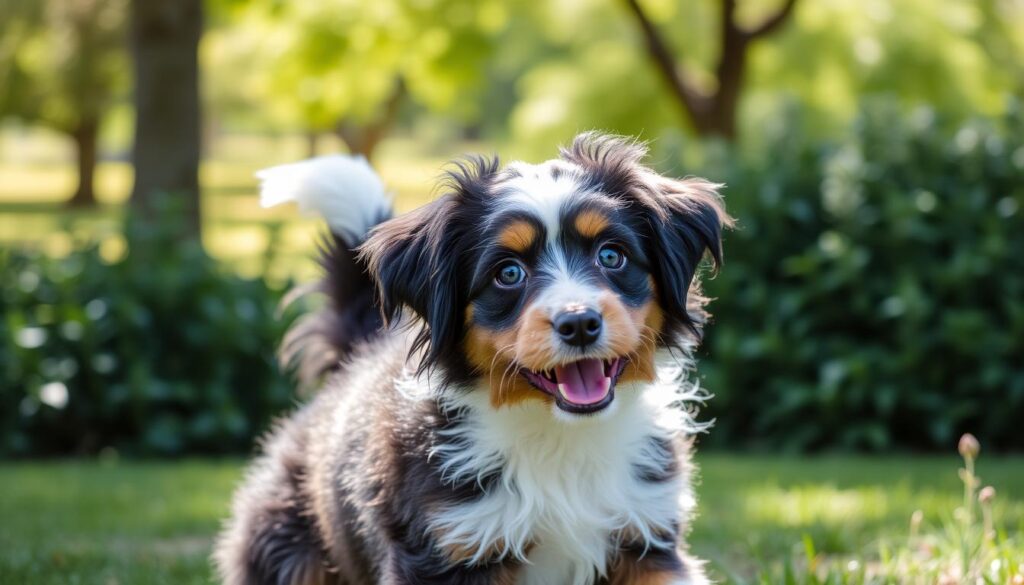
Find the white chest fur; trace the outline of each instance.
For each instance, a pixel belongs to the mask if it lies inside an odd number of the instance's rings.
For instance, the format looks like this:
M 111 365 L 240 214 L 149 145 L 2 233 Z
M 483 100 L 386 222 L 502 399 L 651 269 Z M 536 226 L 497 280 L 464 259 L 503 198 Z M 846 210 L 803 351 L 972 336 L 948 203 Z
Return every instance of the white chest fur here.
M 431 521 L 442 546 L 474 551 L 476 561 L 496 552 L 527 561 L 520 583 L 532 584 L 567 583 L 587 585 L 606 572 L 613 537 L 622 531 L 639 536 L 651 544 L 685 518 L 694 503 L 688 476 L 681 474 L 665 482 L 643 482 L 639 477 L 645 468 L 658 472 L 671 464 L 665 453 L 651 442 L 651 437 L 670 440 L 692 428 L 692 421 L 679 405 L 684 396 L 677 380 L 667 384 L 642 385 L 623 384 L 616 390 L 617 398 L 611 409 L 598 416 L 579 420 L 557 420 L 548 406 L 533 401 L 517 406 L 494 409 L 487 403 L 487 392 L 470 392 L 458 402 L 471 410 L 466 424 L 458 426 L 458 447 L 442 447 L 435 451 L 448 478 L 477 478 L 500 469 L 502 482 L 477 502 L 441 510 Z

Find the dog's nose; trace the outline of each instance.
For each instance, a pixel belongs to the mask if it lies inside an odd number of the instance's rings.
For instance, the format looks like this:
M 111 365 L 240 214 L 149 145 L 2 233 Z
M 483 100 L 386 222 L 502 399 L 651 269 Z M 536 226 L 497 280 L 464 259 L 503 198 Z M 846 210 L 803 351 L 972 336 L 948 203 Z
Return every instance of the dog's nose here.
M 553 320 L 553 327 L 560 338 L 567 344 L 581 347 L 596 342 L 602 331 L 603 324 L 602 315 L 593 309 L 585 308 L 562 311 Z

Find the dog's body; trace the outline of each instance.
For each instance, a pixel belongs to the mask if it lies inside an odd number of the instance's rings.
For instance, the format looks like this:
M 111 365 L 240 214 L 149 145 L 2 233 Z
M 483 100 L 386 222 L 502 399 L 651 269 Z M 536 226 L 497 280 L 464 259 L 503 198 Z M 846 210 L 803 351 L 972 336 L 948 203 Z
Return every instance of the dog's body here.
M 217 547 L 216 562 L 228 584 L 520 584 L 618 584 L 705 583 L 701 566 L 687 556 L 682 542 L 693 506 L 688 436 L 696 429 L 683 404 L 699 396 L 684 380 L 675 348 L 687 356 L 702 321 L 701 298 L 689 291 L 697 264 L 707 248 L 719 259 L 719 231 L 727 220 L 710 183 L 668 181 L 640 165 L 643 149 L 616 139 L 585 135 L 559 160 L 535 166 L 481 162 L 452 174 L 452 191 L 434 203 L 391 221 L 383 191 L 367 166 L 340 160 L 331 168 L 298 167 L 265 179 L 265 194 L 285 180 L 302 184 L 282 195 L 323 212 L 335 236 L 323 253 L 329 309 L 304 319 L 284 343 L 286 357 L 300 359 L 305 377 L 330 372 L 318 396 L 275 430 L 236 497 L 234 514 Z M 393 322 L 385 327 L 374 304 Z

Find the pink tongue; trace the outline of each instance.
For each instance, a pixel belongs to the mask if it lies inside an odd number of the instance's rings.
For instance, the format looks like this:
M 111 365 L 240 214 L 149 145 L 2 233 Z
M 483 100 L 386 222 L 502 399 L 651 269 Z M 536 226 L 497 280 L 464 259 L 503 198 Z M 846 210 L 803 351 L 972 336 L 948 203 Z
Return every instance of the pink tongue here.
M 603 360 L 597 359 L 585 359 L 562 366 L 556 368 L 559 391 L 564 398 L 572 403 L 586 405 L 597 403 L 607 396 L 611 381 L 605 376 Z

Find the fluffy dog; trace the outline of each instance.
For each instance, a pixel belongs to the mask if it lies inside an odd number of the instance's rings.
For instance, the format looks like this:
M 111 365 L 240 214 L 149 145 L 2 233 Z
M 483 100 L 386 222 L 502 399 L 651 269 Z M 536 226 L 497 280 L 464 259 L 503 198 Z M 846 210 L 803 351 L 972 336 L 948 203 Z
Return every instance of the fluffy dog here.
M 217 544 L 214 561 L 227 584 L 705 584 L 701 564 L 688 556 L 684 540 L 694 503 L 689 437 L 698 429 L 686 405 L 701 395 L 684 375 L 706 316 L 694 275 L 707 251 L 716 266 L 721 260 L 720 231 L 730 223 L 713 183 L 698 179 L 671 180 L 643 165 L 644 146 L 619 138 L 584 133 L 556 159 L 537 165 L 473 158 L 456 163 L 439 199 L 394 219 L 381 181 L 363 160 L 336 155 L 263 171 L 263 204 L 293 201 L 324 216 L 332 232 L 321 252 L 327 308 L 302 318 L 283 342 L 283 358 L 297 362 L 304 379 L 325 379 L 315 397 L 271 432 L 235 498 L 233 513 Z

